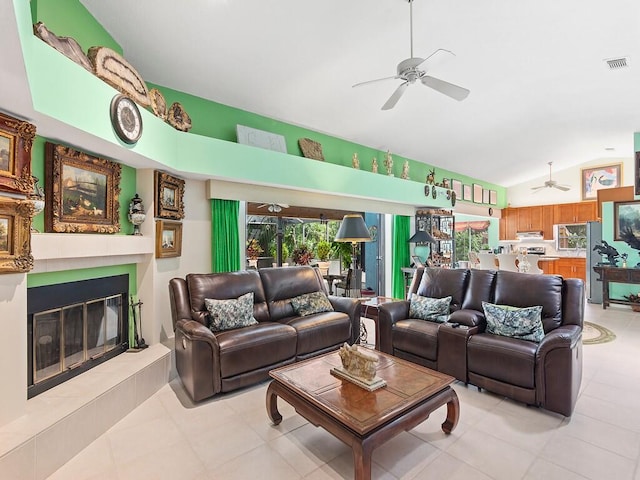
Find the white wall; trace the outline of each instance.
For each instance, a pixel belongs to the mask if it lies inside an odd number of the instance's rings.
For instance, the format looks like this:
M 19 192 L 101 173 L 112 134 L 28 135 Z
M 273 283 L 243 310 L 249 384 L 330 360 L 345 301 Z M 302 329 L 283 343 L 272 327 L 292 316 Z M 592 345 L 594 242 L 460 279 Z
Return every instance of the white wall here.
M 509 206 L 514 207 L 578 202 L 582 200 L 581 187 L 581 169 L 589 167 L 619 163 L 623 163 L 622 176 L 622 186 L 634 185 L 634 176 L 635 162 L 633 158 L 601 158 L 581 164 L 565 170 L 552 169 L 552 179 L 561 184 L 571 186 L 570 190 L 566 192 L 552 188 L 543 188 L 532 194 L 531 187 L 543 185 L 549 178 L 550 174 L 507 188 L 507 201 Z

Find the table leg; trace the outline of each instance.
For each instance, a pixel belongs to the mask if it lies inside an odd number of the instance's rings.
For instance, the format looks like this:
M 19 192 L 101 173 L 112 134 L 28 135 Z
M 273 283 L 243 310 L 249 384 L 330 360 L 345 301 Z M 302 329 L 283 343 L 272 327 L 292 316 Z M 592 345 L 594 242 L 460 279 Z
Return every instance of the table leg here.
M 457 425 L 459 418 L 460 407 L 459 404 L 459 400 L 456 393 L 453 389 L 450 389 L 451 394 L 450 399 L 447 403 L 447 416 L 445 422 L 440 426 L 445 433 L 450 434 L 454 430 Z
M 362 443 L 358 442 L 354 442 L 352 446 L 354 465 L 354 480 L 371 480 L 371 457 L 373 448 L 369 446 L 367 441 L 365 439 Z
M 280 424 L 282 420 L 282 417 L 277 408 L 277 394 L 274 387 L 274 382 L 272 381 L 269 385 L 267 390 L 266 399 L 266 407 L 268 415 L 274 425 Z

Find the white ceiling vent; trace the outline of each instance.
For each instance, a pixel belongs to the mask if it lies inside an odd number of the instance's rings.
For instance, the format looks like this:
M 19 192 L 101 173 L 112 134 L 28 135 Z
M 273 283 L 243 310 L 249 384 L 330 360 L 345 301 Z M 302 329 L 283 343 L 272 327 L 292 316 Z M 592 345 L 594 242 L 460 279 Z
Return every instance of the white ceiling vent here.
M 627 56 L 624 57 L 612 58 L 604 60 L 608 66 L 610 70 L 616 70 L 625 68 L 629 67 L 630 62 L 630 58 Z

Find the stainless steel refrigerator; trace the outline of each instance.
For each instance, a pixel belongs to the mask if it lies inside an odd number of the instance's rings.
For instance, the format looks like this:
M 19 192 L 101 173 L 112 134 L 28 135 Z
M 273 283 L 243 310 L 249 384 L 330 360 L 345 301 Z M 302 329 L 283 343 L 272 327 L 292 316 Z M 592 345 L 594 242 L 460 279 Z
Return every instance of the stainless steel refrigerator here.
M 601 244 L 602 240 L 602 226 L 600 222 L 587 222 L 587 241 L 586 264 L 586 298 L 589 303 L 601 304 L 603 291 L 602 282 L 597 280 L 598 276 L 592 268 L 602 261 L 602 255 L 593 250 L 595 245 Z

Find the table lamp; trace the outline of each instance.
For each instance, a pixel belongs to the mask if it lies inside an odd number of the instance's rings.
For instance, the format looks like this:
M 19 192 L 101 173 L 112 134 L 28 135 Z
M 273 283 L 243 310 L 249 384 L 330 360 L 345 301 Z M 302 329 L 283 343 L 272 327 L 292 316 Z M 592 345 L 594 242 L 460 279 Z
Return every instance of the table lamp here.
M 427 243 L 429 244 L 437 242 L 432 235 L 425 231 L 417 230 L 413 236 L 408 240 L 408 243 L 414 243 L 416 244 Z M 430 247 L 423 247 L 428 250 L 424 256 L 425 263 L 430 253 Z M 417 244 L 414 250 L 416 255 L 420 255 L 420 252 L 418 250 L 419 246 Z

